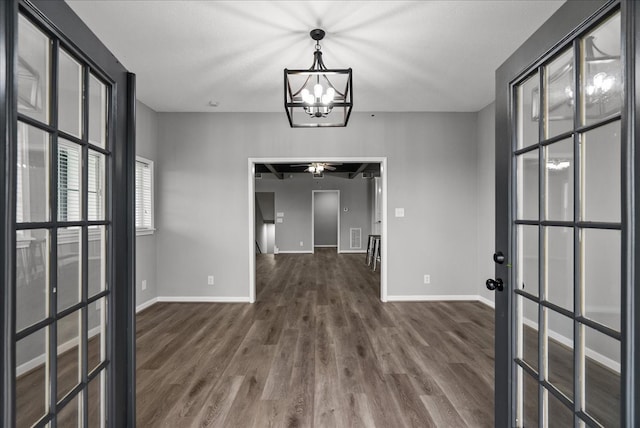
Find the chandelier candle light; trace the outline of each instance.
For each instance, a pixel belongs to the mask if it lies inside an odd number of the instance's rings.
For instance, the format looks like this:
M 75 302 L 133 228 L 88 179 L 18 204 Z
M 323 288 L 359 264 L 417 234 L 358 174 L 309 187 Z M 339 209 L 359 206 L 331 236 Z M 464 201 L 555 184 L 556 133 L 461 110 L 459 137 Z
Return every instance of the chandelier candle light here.
M 313 65 L 307 70 L 296 70 L 284 69 L 284 102 L 289 122 L 291 127 L 345 127 L 349 119 L 353 103 L 352 78 L 352 69 L 328 69 L 324 64 L 319 41 L 324 38 L 325 32 L 321 29 L 315 29 L 310 32 L 311 38 L 316 41 Z

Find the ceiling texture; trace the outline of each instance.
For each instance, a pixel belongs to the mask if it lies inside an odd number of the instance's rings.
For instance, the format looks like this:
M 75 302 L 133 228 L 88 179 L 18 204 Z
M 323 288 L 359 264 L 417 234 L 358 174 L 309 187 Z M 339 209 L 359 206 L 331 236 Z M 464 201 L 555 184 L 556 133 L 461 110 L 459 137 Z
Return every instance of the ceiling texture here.
M 564 0 L 367 1 L 257 1 L 67 0 L 68 4 L 128 69 L 137 75 L 138 99 L 159 112 L 283 112 L 283 69 L 310 68 L 315 44 L 308 31 L 321 27 L 327 34 L 321 43 L 324 61 L 329 68 L 353 68 L 354 112 L 401 112 L 436 111 L 476 112 L 494 99 L 494 72 L 535 30 L 563 4 Z

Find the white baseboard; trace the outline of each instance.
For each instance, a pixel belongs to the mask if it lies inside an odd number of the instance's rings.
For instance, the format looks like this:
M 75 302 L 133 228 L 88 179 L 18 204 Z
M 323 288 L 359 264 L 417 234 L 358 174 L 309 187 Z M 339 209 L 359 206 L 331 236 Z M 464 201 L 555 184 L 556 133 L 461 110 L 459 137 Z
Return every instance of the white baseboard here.
M 479 295 L 387 295 L 387 301 L 394 302 L 417 302 L 440 301 L 479 301 Z
M 197 303 L 203 302 L 218 303 L 250 303 L 250 299 L 248 296 L 244 297 L 216 296 L 159 296 L 157 299 L 158 302 L 181 302 L 190 303 L 188 302 Z
M 45 364 L 46 360 L 46 354 L 43 354 L 33 359 L 26 362 L 16 367 L 16 376 L 18 377 Z M 79 338 L 74 338 L 58 346 L 57 351 L 58 355 L 62 354 L 66 352 L 74 347 L 78 346 L 79 342 Z M 88 338 L 90 339 L 97 335 L 101 332 L 101 328 L 102 327 L 98 326 L 88 331 Z
M 484 304 L 489 307 L 495 309 L 495 302 L 482 296 L 478 295 L 477 298 L 479 302 Z
M 155 297 L 141 304 L 136 306 L 136 313 L 138 313 L 147 308 L 158 302 L 158 297 Z
M 362 249 L 360 250 L 340 250 L 340 253 L 351 254 L 366 254 L 367 251 Z
M 337 248 L 337 245 L 314 245 L 315 248 Z
M 310 250 L 291 251 L 285 251 L 281 250 L 280 249 L 279 254 L 311 254 L 314 252 Z

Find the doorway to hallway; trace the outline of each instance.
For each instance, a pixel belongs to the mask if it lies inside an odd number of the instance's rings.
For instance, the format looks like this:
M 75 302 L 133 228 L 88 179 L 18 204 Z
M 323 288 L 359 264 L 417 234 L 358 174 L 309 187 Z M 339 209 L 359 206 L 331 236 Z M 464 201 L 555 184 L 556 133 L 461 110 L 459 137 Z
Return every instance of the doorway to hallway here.
M 255 191 L 268 191 L 263 185 L 267 180 L 272 180 L 272 185 L 280 185 L 285 182 L 297 182 L 300 186 L 304 179 L 315 181 L 314 187 L 308 189 L 319 190 L 338 189 L 329 185 L 332 176 L 325 171 L 326 178 L 305 172 L 304 163 L 322 162 L 328 165 L 336 165 L 338 169 L 349 164 L 358 164 L 358 168 L 342 175 L 345 183 L 365 183 L 364 179 L 374 178 L 368 171 L 373 167 L 376 171 L 381 194 L 380 201 L 381 260 L 379 268 L 380 276 L 380 300 L 387 301 L 386 215 L 387 197 L 387 159 L 383 157 L 373 158 L 248 158 L 249 246 L 249 293 L 251 302 L 256 302 L 256 241 L 255 218 Z M 275 226 L 277 231 L 282 224 L 291 224 L 297 222 L 307 222 L 305 233 L 284 233 L 276 232 L 275 254 L 292 253 L 312 253 L 315 243 L 314 235 L 310 234 L 312 217 L 311 204 L 307 190 L 298 197 L 307 201 L 306 213 L 301 213 L 299 208 L 279 205 L 276 195 L 276 210 Z M 340 228 L 344 230 L 335 246 L 343 253 L 362 253 L 363 264 L 365 263 L 366 241 L 372 222 L 371 215 L 360 216 L 363 224 L 352 226 L 345 221 L 340 221 Z M 360 215 L 358 210 L 366 205 L 369 212 L 368 202 L 348 200 L 348 205 L 341 205 L 340 215 L 353 218 Z M 300 168 L 290 173 L 280 171 L 286 166 Z M 365 196 L 371 200 L 373 190 Z
M 335 248 L 338 254 L 340 251 L 340 190 L 312 190 L 312 249 L 315 253 L 315 248 Z

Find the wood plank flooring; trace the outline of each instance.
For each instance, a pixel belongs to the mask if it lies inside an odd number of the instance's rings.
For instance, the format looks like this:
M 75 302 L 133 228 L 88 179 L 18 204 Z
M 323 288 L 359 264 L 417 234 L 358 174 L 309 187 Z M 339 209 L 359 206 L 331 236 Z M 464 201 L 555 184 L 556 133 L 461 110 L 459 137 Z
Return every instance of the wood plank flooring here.
M 493 311 L 477 302 L 380 303 L 378 275 L 366 268 L 363 255 L 337 255 L 334 250 L 320 250 L 314 255 L 262 255 L 257 258 L 258 298 L 256 304 L 157 304 L 138 315 L 137 332 L 137 427 L 401 427 L 493 427 Z M 620 375 L 588 358 L 585 365 L 586 409 L 605 426 L 619 426 Z M 43 364 L 16 379 L 16 427 L 28 427 L 44 415 L 48 372 Z M 550 338 L 549 381 L 571 397 L 573 383 L 572 350 Z M 78 383 L 78 350 L 75 346 L 57 357 L 59 398 Z M 533 378 L 525 374 L 523 426 L 538 426 L 537 385 Z M 572 412 L 549 394 L 549 426 L 572 426 Z M 99 379 L 94 379 L 89 386 L 89 427 L 99 426 Z M 58 414 L 58 427 L 78 427 L 78 399 L 74 399 Z M 537 331 L 525 328 L 526 360 L 535 366 L 537 355 Z M 89 359 L 93 367 L 100 357 L 98 336 L 89 341 Z
M 258 291 L 256 304 L 205 304 L 169 303 L 157 304 L 138 315 L 137 366 L 137 427 L 305 427 L 493 427 L 493 310 L 474 302 L 392 303 L 382 304 L 379 299 L 379 277 L 364 265 L 364 254 L 337 254 L 331 249 L 323 249 L 312 255 L 258 255 L 257 260 Z

